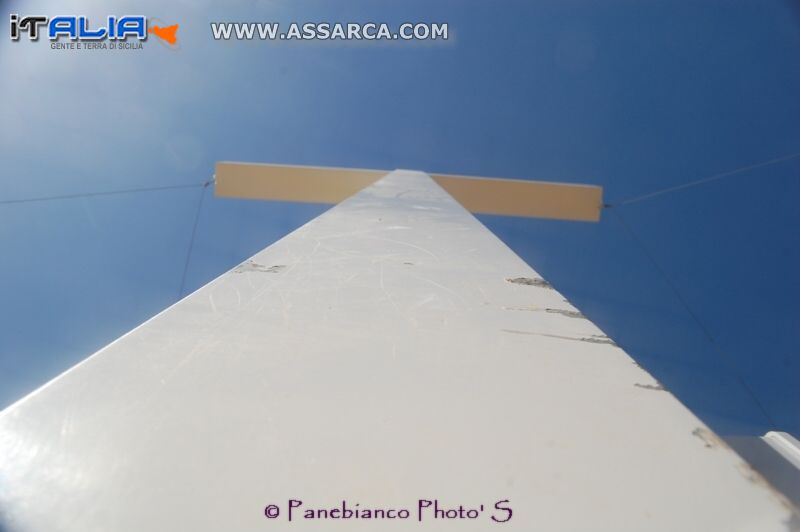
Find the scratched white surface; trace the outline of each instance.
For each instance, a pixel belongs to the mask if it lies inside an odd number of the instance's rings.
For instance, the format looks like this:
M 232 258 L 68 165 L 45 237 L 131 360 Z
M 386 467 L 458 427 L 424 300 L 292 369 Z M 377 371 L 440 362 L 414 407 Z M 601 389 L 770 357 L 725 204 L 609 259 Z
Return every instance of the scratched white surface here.
M 397 171 L 271 246 L 110 345 L 0 415 L 0 529 L 4 532 L 358 530 L 465 530 L 754 531 L 791 530 L 798 518 L 736 456 L 656 382 L 551 288 L 507 281 L 541 277 L 422 173 Z M 332 507 L 344 499 L 363 508 L 411 508 L 410 521 L 285 521 L 286 501 L 301 498 L 305 507 Z M 437 498 L 447 507 L 485 505 L 486 510 L 476 521 L 414 520 L 418 498 Z M 488 520 L 493 503 L 508 498 L 514 517 L 502 526 Z M 274 521 L 263 517 L 266 504 L 278 504 L 284 513 Z

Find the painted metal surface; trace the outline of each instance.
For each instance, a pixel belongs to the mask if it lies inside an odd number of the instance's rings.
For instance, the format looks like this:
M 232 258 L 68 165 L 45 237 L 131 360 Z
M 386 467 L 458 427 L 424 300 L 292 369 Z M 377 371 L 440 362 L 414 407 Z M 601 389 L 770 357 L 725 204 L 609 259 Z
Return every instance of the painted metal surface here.
M 752 436 L 734 436 L 725 438 L 725 442 L 750 464 L 753 468 L 797 507 L 800 507 L 800 465 L 796 462 L 797 456 L 791 436 L 785 433 L 769 432 L 762 437 Z M 784 439 L 783 434 L 789 437 Z
M 788 503 L 544 280 L 423 173 L 395 171 L 155 317 L 0 414 L 0 506 L 3 532 L 40 531 L 397 530 L 401 529 L 464 530 L 754 531 L 793 530 L 799 521 Z M 409 520 L 337 519 L 287 519 L 288 500 L 303 500 L 301 509 L 318 508 L 410 509 Z M 417 522 L 418 500 L 438 500 L 442 508 L 485 508 L 476 519 L 437 518 L 430 507 Z M 508 516 L 494 505 L 506 500 L 514 515 L 502 525 L 490 519 Z M 272 520 L 265 516 L 273 503 L 281 514 Z
M 219 162 L 215 166 L 215 195 L 222 197 L 249 199 L 261 199 L 315 203 L 338 203 L 362 190 L 385 175 L 387 171 L 356 169 L 266 164 L 257 163 Z
M 596 222 L 601 218 L 603 187 L 592 185 L 437 174 L 431 174 L 431 178 L 466 209 L 474 213 Z M 216 184 L 215 195 L 222 197 L 320 203 L 338 203 L 360 191 L 388 173 L 387 171 L 359 169 L 230 162 L 218 162 L 215 169 Z
M 761 438 L 784 458 L 793 465 L 796 469 L 800 469 L 800 442 L 790 434 L 778 431 L 770 431 Z
M 431 178 L 469 211 L 474 213 L 593 222 L 600 221 L 603 202 L 602 197 L 603 187 L 591 185 L 476 177 L 433 174 Z

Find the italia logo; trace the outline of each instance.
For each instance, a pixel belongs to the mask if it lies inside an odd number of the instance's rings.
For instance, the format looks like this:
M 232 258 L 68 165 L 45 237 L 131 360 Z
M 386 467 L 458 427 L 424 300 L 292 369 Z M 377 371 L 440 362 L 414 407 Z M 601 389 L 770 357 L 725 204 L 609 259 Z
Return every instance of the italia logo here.
M 150 32 L 172 47 L 178 43 L 176 35 L 179 25 L 163 26 L 154 25 L 148 28 L 148 21 L 146 16 L 110 16 L 104 21 L 104 25 L 92 26 L 86 16 L 59 16 L 50 18 L 45 16 L 21 16 L 17 14 L 10 14 L 10 37 L 12 41 L 18 41 L 24 33 L 30 41 L 38 41 L 40 36 L 44 36 L 51 41 L 57 41 L 62 37 L 74 42 L 126 41 L 131 40 L 135 42 L 146 41 Z

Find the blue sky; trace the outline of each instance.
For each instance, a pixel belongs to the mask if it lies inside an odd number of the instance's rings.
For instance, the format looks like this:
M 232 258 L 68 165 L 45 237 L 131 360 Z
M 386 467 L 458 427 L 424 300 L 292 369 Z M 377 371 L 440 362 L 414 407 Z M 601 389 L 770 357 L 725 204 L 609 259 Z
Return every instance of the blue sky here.
M 800 151 L 800 10 L 795 2 L 770 0 L 701 2 L 578 1 L 234 1 L 221 6 L 207 2 L 34 2 L 0 2 L 5 14 L 84 14 L 99 20 L 109 14 L 140 13 L 179 25 L 180 50 L 169 50 L 153 40 L 140 52 L 82 52 L 50 50 L 46 43 L 10 42 L 6 23 L 0 24 L 0 124 L 0 407 L 7 405 L 178 299 L 195 219 L 199 215 L 184 285 L 185 295 L 323 211 L 325 207 L 218 199 L 199 185 L 210 178 L 217 159 L 375 168 L 409 168 L 437 172 L 602 184 L 609 203 Z M 726 434 L 759 434 L 774 428 L 800 434 L 800 370 L 797 345 L 800 256 L 798 249 L 800 162 L 798 158 L 605 212 L 599 225 L 483 216 L 484 222 L 712 427 Z M 310 21 L 449 22 L 451 38 L 447 43 L 224 43 L 211 40 L 209 21 Z M 6 200 L 172 185 L 198 185 L 166 191 L 9 204 Z

